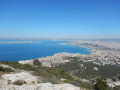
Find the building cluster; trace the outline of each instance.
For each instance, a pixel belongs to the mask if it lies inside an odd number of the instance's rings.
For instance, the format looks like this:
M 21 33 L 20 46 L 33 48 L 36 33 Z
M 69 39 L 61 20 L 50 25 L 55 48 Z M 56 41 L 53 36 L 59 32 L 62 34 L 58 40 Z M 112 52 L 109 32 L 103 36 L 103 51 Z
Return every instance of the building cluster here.
M 59 53 L 52 55 L 54 56 L 49 56 L 42 58 L 38 58 L 38 61 L 42 63 L 42 66 L 47 67 L 51 67 L 54 66 L 52 67 L 57 66 L 60 64 L 63 64 L 71 61 L 64 57 L 68 56 L 72 57 L 76 55 L 76 54 L 65 53 L 63 52 L 64 53 Z M 19 63 L 24 64 L 33 64 L 33 60 L 27 60 L 23 61 L 19 61 Z
M 82 60 L 86 62 L 92 62 L 99 65 L 111 64 L 112 65 L 120 65 L 120 41 L 116 41 L 112 40 L 104 41 L 97 40 L 85 41 L 79 40 L 81 41 L 77 40 L 79 41 L 75 41 L 74 43 L 63 43 L 65 44 L 74 45 L 78 46 L 92 49 L 91 52 L 91 54 L 89 55 L 81 55 L 77 56 L 81 59 L 79 60 Z

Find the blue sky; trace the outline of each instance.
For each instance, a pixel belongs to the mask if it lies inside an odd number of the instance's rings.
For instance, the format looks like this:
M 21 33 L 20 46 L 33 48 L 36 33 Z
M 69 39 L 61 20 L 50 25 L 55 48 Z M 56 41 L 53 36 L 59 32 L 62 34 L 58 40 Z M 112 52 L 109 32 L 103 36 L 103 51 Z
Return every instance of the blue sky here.
M 0 38 L 61 38 L 80 39 L 103 39 L 120 38 L 120 0 L 0 0 Z

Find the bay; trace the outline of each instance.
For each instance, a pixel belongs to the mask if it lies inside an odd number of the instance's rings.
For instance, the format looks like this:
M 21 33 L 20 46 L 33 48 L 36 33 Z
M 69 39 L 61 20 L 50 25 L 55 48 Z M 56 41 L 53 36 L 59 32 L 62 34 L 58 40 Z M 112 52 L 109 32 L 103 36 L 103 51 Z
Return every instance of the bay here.
M 86 55 L 90 54 L 90 50 L 89 49 L 77 46 L 68 45 L 64 44 L 60 44 L 62 43 L 66 43 L 69 41 L 61 41 L 45 40 L 0 40 L 0 42 L 18 42 L 16 41 L 20 42 L 25 41 L 42 42 L 40 43 L 1 43 L 0 46 L 0 61 L 15 61 L 26 60 L 38 58 L 42 57 L 51 56 L 54 54 L 64 52 L 71 53 L 75 53 L 86 54 Z

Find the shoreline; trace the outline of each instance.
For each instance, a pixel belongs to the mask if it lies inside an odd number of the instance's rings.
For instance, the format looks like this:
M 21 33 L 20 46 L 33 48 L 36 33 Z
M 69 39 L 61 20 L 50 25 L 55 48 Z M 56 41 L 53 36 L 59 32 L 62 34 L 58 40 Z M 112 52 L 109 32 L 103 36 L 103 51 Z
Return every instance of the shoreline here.
M 73 43 L 61 43 L 59 44 L 64 44 L 69 45 L 76 46 L 88 49 L 90 52 L 91 53 L 87 55 L 89 55 L 92 54 L 91 51 L 95 51 L 95 49 L 93 48 L 83 46 L 75 45 L 71 44 Z M 81 55 L 83 55 L 82 53 Z M 86 55 L 88 54 L 84 54 Z
M 72 43 L 61 43 L 64 44 L 78 46 L 83 47 L 89 49 L 93 49 L 89 52 L 91 53 L 90 56 L 86 56 L 88 55 L 85 56 L 91 60 L 88 61 L 91 61 L 96 64 L 101 65 L 111 64 L 112 65 L 120 65 L 120 55 L 119 57 L 120 51 L 119 52 L 120 48 L 119 44 L 120 46 L 120 42 L 108 41 L 103 41 L 105 42 L 101 41 L 96 40 L 98 41 L 78 41 L 80 40 L 76 41 Z
M 81 55 L 80 53 L 74 53 L 60 52 L 62 53 L 58 53 L 54 54 L 51 56 L 42 57 L 28 60 L 16 61 L 22 64 L 33 64 L 33 61 L 36 59 L 41 62 L 43 66 L 48 67 L 57 66 L 55 65 L 63 64 L 71 61 L 67 59 L 64 59 L 64 57 L 73 57 Z

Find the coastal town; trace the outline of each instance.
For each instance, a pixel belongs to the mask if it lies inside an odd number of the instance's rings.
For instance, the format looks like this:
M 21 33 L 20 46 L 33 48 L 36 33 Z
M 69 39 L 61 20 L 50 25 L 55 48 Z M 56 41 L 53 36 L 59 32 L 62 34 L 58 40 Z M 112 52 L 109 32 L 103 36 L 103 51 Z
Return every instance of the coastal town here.
M 72 43 L 62 43 L 65 44 L 73 45 L 83 47 L 91 49 L 91 54 L 89 55 L 78 55 L 78 58 L 79 56 L 81 60 L 88 62 L 90 61 L 96 64 L 101 65 L 109 64 L 114 65 L 119 65 L 120 63 L 120 41 L 108 40 L 109 41 L 105 40 L 107 41 L 95 40 L 85 40 L 87 41 L 83 40 L 77 40 L 79 41 L 75 41 Z
M 38 58 L 39 61 L 42 62 L 42 65 L 45 66 L 49 67 L 58 65 L 60 64 L 70 62 L 68 61 L 71 61 L 64 57 L 78 57 L 79 59 L 80 60 L 86 62 L 93 62 L 94 64 L 101 65 L 111 64 L 112 65 L 120 65 L 120 42 L 116 41 L 97 41 L 99 40 L 93 41 L 87 41 L 81 40 L 79 41 L 75 41 L 71 43 L 60 43 L 62 44 L 66 44 L 71 45 L 78 46 L 86 48 L 89 48 L 87 49 L 91 52 L 90 53 L 89 55 L 84 55 L 77 53 L 70 53 L 64 52 L 55 54 L 52 56 L 48 56 L 44 58 Z M 27 63 L 32 64 L 32 61 L 34 60 L 27 60 L 23 61 L 18 61 L 21 63 L 25 64 Z

